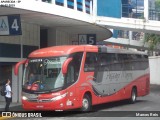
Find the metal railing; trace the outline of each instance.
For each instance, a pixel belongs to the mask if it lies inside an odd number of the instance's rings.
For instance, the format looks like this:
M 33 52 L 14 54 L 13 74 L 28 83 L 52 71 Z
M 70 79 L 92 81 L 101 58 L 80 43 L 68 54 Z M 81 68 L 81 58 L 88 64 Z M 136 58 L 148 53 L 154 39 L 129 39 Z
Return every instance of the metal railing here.
M 160 21 L 160 10 L 153 9 L 149 9 L 149 20 L 153 20 Z
M 132 7 L 128 4 L 122 4 L 122 17 L 131 18 L 143 19 L 144 17 L 144 11 L 143 10 L 139 10 L 136 6 L 135 8 Z
M 135 40 L 139 41 L 144 39 L 144 33 L 142 32 L 137 32 L 129 31 L 119 30 L 118 33 L 118 38 L 123 38 L 128 39 Z

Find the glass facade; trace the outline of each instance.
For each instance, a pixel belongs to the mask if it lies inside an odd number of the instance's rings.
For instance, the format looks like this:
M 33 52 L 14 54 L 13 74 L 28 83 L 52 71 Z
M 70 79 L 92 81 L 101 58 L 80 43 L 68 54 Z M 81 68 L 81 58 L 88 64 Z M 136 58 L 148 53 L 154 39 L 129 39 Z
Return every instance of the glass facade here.
M 67 7 L 73 9 L 74 9 L 74 2 L 77 2 L 77 10 L 79 11 L 83 11 L 83 0 L 66 0 L 67 3 Z M 91 13 L 90 8 L 91 8 L 90 3 L 93 1 L 91 0 L 85 0 L 85 12 L 89 14 Z M 65 0 L 55 0 L 55 4 L 60 6 L 64 6 L 64 4 Z M 50 0 L 42 0 L 42 2 L 51 3 L 53 2 Z
M 122 17 L 126 17 L 133 18 L 143 19 L 144 17 L 144 0 L 122 0 Z
M 160 2 L 159 4 L 158 0 L 149 0 L 149 4 L 148 2 L 149 6 L 149 20 L 153 20 L 160 21 Z

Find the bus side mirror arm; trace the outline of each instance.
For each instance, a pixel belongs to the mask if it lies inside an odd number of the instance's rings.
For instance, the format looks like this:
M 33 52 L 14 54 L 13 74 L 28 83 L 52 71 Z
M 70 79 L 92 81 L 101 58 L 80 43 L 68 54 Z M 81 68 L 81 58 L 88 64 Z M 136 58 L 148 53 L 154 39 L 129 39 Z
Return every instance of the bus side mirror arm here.
M 15 65 L 14 69 L 14 73 L 17 77 L 18 73 L 20 64 L 21 65 L 25 63 L 26 61 L 27 60 L 23 60 L 19 62 Z
M 62 72 L 64 76 L 67 72 L 68 66 L 70 62 L 71 62 L 73 58 L 69 58 L 63 63 L 62 68 Z

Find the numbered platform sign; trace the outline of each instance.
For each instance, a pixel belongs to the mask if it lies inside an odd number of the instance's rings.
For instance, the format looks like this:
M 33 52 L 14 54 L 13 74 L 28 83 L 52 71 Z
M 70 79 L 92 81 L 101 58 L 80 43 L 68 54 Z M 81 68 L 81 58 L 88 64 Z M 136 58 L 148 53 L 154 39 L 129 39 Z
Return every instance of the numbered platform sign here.
M 79 40 L 79 44 L 82 44 L 80 45 L 85 44 L 96 45 L 96 34 L 79 34 L 78 38 Z
M 21 35 L 22 34 L 21 27 L 20 15 L 8 15 L 6 16 L 0 16 L 0 35 Z

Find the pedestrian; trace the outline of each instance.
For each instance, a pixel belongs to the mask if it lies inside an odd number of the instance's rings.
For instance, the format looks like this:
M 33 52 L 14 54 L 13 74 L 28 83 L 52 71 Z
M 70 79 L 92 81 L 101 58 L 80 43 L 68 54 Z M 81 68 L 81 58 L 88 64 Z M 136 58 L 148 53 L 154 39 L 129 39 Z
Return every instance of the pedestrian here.
M 128 9 L 129 17 L 132 18 L 133 14 L 133 10 L 132 12 L 133 7 L 130 0 L 128 0 Z
M 9 107 L 12 99 L 12 93 L 10 84 L 11 82 L 9 78 L 7 81 L 6 79 L 6 91 L 5 100 L 6 102 L 5 111 L 9 111 Z

